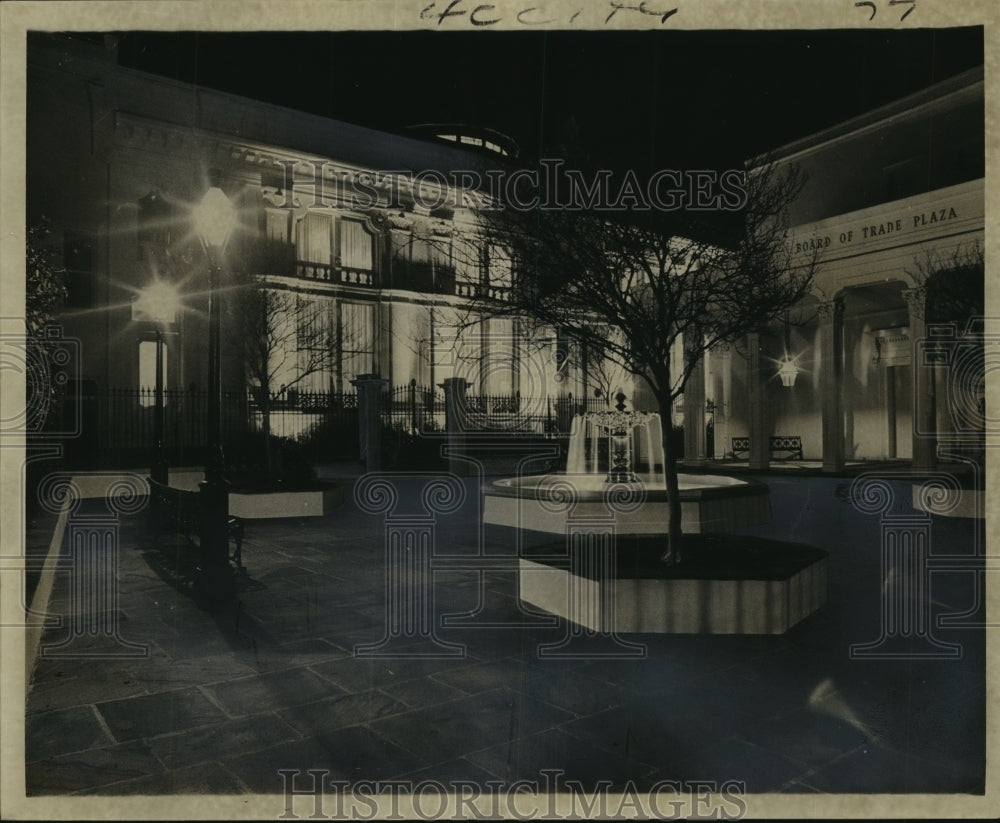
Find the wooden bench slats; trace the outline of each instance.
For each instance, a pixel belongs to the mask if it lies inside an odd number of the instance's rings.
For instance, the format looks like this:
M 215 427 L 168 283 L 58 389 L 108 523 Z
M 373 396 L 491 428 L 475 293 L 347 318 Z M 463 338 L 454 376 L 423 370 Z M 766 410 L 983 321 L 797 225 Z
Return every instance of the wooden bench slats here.
M 156 532 L 169 530 L 184 537 L 188 544 L 194 548 L 200 548 L 193 538 L 200 530 L 200 492 L 181 489 L 163 484 L 151 478 L 147 478 L 150 491 L 151 510 L 150 525 Z M 227 536 L 235 545 L 235 550 L 231 558 L 241 573 L 247 572 L 242 562 L 242 544 L 245 533 L 244 523 L 239 517 L 230 516 L 227 525 Z

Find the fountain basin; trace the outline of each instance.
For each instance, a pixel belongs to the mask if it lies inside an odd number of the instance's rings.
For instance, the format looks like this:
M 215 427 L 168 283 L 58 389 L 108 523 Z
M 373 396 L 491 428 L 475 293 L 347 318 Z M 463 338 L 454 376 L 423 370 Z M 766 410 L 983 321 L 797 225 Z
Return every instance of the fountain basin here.
M 548 474 L 495 480 L 484 487 L 484 523 L 563 535 L 572 520 L 613 516 L 618 534 L 665 534 L 667 524 L 667 501 L 662 476 L 639 475 L 636 484 L 608 484 L 602 474 Z M 723 476 L 680 474 L 679 479 L 682 530 L 688 534 L 726 531 L 747 526 L 766 524 L 770 519 L 769 489 L 766 485 L 755 481 Z M 622 509 L 609 508 L 608 494 L 612 487 L 640 496 L 642 503 Z M 562 504 L 553 505 L 557 498 Z
M 568 557 L 565 541 L 525 549 L 519 560 L 520 600 L 598 633 L 781 634 L 820 608 L 826 602 L 827 552 L 813 547 L 739 535 L 686 538 L 686 560 L 681 566 L 666 566 L 658 561 L 664 546 L 662 538 L 644 537 L 617 538 L 613 547 L 609 544 L 595 550 L 594 544 L 574 549 L 589 556 Z M 594 562 L 601 550 L 614 554 L 613 562 Z

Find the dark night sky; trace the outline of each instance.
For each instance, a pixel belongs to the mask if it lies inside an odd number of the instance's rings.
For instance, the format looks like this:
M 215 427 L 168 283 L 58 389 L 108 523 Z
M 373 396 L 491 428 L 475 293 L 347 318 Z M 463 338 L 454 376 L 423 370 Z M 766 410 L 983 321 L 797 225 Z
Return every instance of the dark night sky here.
M 350 122 L 400 133 L 411 123 L 464 122 L 495 128 L 514 137 L 529 157 L 560 138 L 571 119 L 595 162 L 644 168 L 731 167 L 754 155 L 920 89 L 984 62 L 982 28 L 953 29 L 802 31 L 535 32 L 451 33 L 424 32 L 210 33 L 123 33 L 118 51 L 122 65 Z

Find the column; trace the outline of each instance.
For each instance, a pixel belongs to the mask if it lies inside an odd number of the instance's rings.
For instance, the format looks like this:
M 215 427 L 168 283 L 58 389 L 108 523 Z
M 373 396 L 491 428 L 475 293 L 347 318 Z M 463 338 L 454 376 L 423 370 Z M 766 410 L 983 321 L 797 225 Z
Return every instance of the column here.
M 724 459 L 731 446 L 731 425 L 732 369 L 732 348 L 730 344 L 724 343 L 718 347 L 721 358 L 721 392 L 715 399 L 716 403 L 715 424 L 715 458 Z
M 886 408 L 887 429 L 886 433 L 887 443 L 887 459 L 895 459 L 897 455 L 897 403 L 895 383 L 895 366 L 884 365 L 881 369 L 884 388 L 884 393 Z
M 750 440 L 749 467 L 753 470 L 765 470 L 769 468 L 770 455 L 769 440 L 768 407 L 766 393 L 766 377 L 763 371 L 763 363 L 759 333 L 749 333 L 747 337 L 748 363 L 749 436 Z
M 823 456 L 822 471 L 827 472 L 841 472 L 845 466 L 844 425 L 842 399 L 843 381 L 843 301 L 839 299 L 818 304 L 821 356 L 821 401 Z
M 913 353 L 911 358 L 913 379 L 912 458 L 914 470 L 923 471 L 933 469 L 936 464 L 936 405 L 934 372 L 935 366 L 929 363 L 925 364 L 922 357 L 926 350 L 923 342 L 926 337 L 925 315 L 926 301 L 926 289 L 903 289 L 902 296 L 906 302 L 909 318 L 910 337 Z
M 706 463 L 705 413 L 705 375 L 704 358 L 699 355 L 697 362 L 692 371 L 685 386 L 683 403 L 684 413 L 685 463 L 699 465 Z
M 394 375 L 394 361 L 392 345 L 393 337 L 393 307 L 391 301 L 380 301 L 375 304 L 375 319 L 376 325 L 375 336 L 375 359 L 374 370 L 392 385 L 394 380 L 402 381 L 414 375 Z
M 356 387 L 358 396 L 358 411 L 360 456 L 365 465 L 366 472 L 378 471 L 381 466 L 381 395 L 387 381 L 376 375 L 364 374 L 349 382 Z

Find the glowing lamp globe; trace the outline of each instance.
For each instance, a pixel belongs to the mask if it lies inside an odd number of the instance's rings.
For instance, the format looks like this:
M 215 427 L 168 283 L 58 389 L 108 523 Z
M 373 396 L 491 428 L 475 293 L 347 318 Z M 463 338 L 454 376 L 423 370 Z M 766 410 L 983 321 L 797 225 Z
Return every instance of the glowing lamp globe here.
M 206 246 L 213 248 L 223 248 L 236 224 L 236 216 L 232 203 L 222 190 L 217 187 L 211 187 L 206 192 L 193 214 L 194 224 L 199 235 Z

